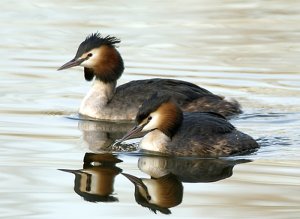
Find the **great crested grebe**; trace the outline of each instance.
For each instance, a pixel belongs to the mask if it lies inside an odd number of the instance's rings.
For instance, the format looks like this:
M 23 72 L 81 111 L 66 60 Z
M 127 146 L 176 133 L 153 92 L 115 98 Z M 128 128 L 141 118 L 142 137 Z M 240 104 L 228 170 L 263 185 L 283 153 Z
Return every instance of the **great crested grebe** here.
M 172 96 L 173 98 L 183 111 L 193 112 L 194 111 L 210 111 L 218 113 L 224 116 L 230 116 L 241 113 L 240 105 L 235 101 L 228 101 L 223 98 L 212 93 L 194 84 L 184 81 L 168 79 L 152 79 L 132 81 L 123 85 L 116 87 L 117 81 L 124 71 L 124 65 L 123 60 L 115 45 L 121 41 L 115 37 L 109 36 L 103 37 L 98 33 L 93 33 L 86 38 L 80 45 L 75 56 L 72 60 L 61 66 L 58 71 L 80 65 L 84 67 L 84 76 L 87 81 L 91 81 L 95 76 L 95 80 L 90 90 L 84 98 L 79 109 L 79 114 L 103 120 L 134 120 L 139 107 L 145 99 L 150 97 L 153 93 L 157 92 L 166 93 Z
M 133 135 L 142 131 L 148 132 L 142 139 L 139 145 L 140 150 L 153 151 L 169 155 L 182 156 L 218 157 L 248 153 L 259 147 L 256 141 L 250 136 L 239 131 L 220 114 L 209 112 L 191 112 L 183 113 L 179 106 L 174 102 L 170 96 L 160 96 L 155 94 L 143 103 L 138 112 L 136 118 L 136 126 L 123 137 L 120 141 L 121 142 L 129 138 Z

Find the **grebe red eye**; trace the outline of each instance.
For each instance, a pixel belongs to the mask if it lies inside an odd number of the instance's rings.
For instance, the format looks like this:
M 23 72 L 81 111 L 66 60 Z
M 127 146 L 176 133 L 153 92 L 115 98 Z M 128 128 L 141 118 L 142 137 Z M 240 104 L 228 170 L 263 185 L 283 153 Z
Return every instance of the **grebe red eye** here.
M 94 54 L 90 53 L 86 56 L 90 57 Z

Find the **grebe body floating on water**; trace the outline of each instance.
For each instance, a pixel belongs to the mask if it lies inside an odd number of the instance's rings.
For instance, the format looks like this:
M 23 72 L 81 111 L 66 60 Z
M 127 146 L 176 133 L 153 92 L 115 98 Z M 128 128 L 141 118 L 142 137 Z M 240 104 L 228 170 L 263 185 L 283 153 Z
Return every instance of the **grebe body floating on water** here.
M 166 79 L 153 79 L 132 81 L 123 85 L 116 87 L 117 81 L 124 71 L 124 65 L 123 60 L 120 54 L 117 50 L 115 46 L 120 40 L 111 36 L 102 37 L 99 33 L 95 33 L 88 36 L 80 45 L 74 58 L 59 68 L 58 71 L 76 66 L 84 66 L 84 76 L 87 81 L 91 81 L 95 78 L 94 82 L 90 90 L 84 98 L 79 109 L 80 114 L 102 120 L 134 120 L 136 114 L 140 105 L 148 98 L 156 92 L 163 93 L 171 96 L 181 109 L 188 112 L 199 111 L 210 111 L 218 113 L 226 117 L 241 113 L 239 104 L 235 101 L 228 101 L 223 98 L 212 93 L 198 86 L 188 82 L 178 80 Z
M 138 112 L 136 119 L 136 126 L 123 137 L 120 141 L 121 142 L 129 138 L 134 134 L 141 132 L 148 132 L 142 139 L 139 145 L 140 150 L 152 151 L 174 156 L 189 156 L 212 157 L 217 157 L 244 154 L 252 152 L 259 147 L 256 141 L 250 136 L 239 131 L 220 114 L 209 112 L 191 112 L 183 113 L 179 106 L 168 96 L 160 96 L 155 94 L 144 102 Z

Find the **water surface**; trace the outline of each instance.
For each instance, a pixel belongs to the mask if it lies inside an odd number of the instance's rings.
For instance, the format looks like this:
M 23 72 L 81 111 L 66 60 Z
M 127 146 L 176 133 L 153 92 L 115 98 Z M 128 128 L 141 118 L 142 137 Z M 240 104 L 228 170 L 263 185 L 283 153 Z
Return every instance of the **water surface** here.
M 171 176 L 165 180 L 177 186 L 177 198 L 169 209 L 172 218 L 190 217 L 195 218 L 300 218 L 300 173 L 299 150 L 300 138 L 300 66 L 299 57 L 300 49 L 299 2 L 278 0 L 262 1 L 192 1 L 109 1 L 14 1 L 2 1 L 0 55 L 0 92 L 1 96 L 0 109 L 0 218 L 63 218 L 136 217 L 155 218 L 164 216 L 165 210 L 154 213 L 136 202 L 133 183 L 120 172 L 140 178 L 150 179 L 150 166 L 164 173 L 176 175 L 176 180 Z M 59 72 L 55 70 L 74 56 L 78 45 L 87 35 L 98 30 L 105 35 L 110 34 L 121 38 L 122 42 L 119 48 L 125 62 L 126 70 L 118 84 L 132 80 L 156 77 L 174 78 L 193 82 L 217 94 L 236 99 L 242 104 L 245 113 L 231 121 L 236 127 L 257 139 L 263 147 L 257 153 L 214 163 L 195 160 L 169 160 L 125 153 L 117 153 L 118 162 L 97 161 L 84 165 L 83 160 L 87 152 L 98 152 L 100 147 L 109 143 L 109 136 L 118 137 L 128 126 L 120 126 L 121 130 L 91 122 L 82 122 L 68 118 L 76 113 L 81 100 L 91 84 L 85 82 L 80 68 Z M 99 202 L 92 203 L 76 192 L 76 175 L 65 170 L 83 170 L 93 168 L 96 179 L 88 181 L 95 183 L 85 188 L 97 188 L 96 184 L 110 189 Z M 113 183 L 106 186 L 99 179 L 103 171 L 112 178 L 103 181 Z M 196 171 L 183 176 L 179 169 L 186 166 Z

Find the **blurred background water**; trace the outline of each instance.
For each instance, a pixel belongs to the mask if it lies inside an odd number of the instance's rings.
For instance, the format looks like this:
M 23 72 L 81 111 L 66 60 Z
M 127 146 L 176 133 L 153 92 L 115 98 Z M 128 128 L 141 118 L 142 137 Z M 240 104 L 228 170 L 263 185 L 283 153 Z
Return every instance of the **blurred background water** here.
M 121 172 L 132 174 L 137 177 L 150 178 L 146 164 L 174 174 L 174 169 L 191 165 L 199 175 L 191 182 L 182 176 L 176 185 L 182 185 L 183 197 L 176 206 L 169 208 L 172 218 L 296 218 L 300 218 L 300 163 L 299 158 L 300 130 L 300 25 L 300 2 L 291 0 L 249 1 L 236 0 L 226 1 L 217 0 L 159 1 L 92 1 L 59 1 L 33 0 L 29 1 L 3 0 L 1 4 L 0 25 L 1 29 L 0 54 L 0 191 L 0 218 L 58 218 L 141 217 L 154 218 L 165 216 L 158 210 L 157 215 L 137 203 L 134 194 L 134 186 Z M 114 184 L 111 193 L 119 202 L 101 202 L 93 203 L 84 200 L 74 189 L 74 175 L 57 169 L 89 169 L 82 162 L 86 152 L 95 152 L 95 145 L 100 144 L 93 136 L 100 133 L 96 123 L 83 124 L 79 121 L 67 118 L 76 113 L 81 100 L 91 85 L 83 80 L 82 69 L 78 68 L 57 73 L 56 69 L 74 56 L 78 45 L 87 35 L 95 31 L 119 37 L 122 41 L 119 50 L 125 62 L 125 71 L 118 84 L 132 80 L 156 77 L 174 78 L 192 82 L 217 94 L 236 99 L 242 104 L 245 113 L 231 121 L 236 127 L 259 140 L 263 147 L 254 154 L 238 158 L 252 160 L 252 162 L 241 162 L 234 167 L 232 177 L 230 172 L 235 164 L 226 162 L 219 171 L 225 174 L 212 179 L 213 183 L 204 183 L 206 175 L 216 165 L 198 161 L 186 164 L 180 160 L 159 160 L 122 153 L 115 158 L 124 161 L 108 165 L 108 169 L 113 172 L 110 179 Z M 224 165 L 228 168 L 222 172 Z

